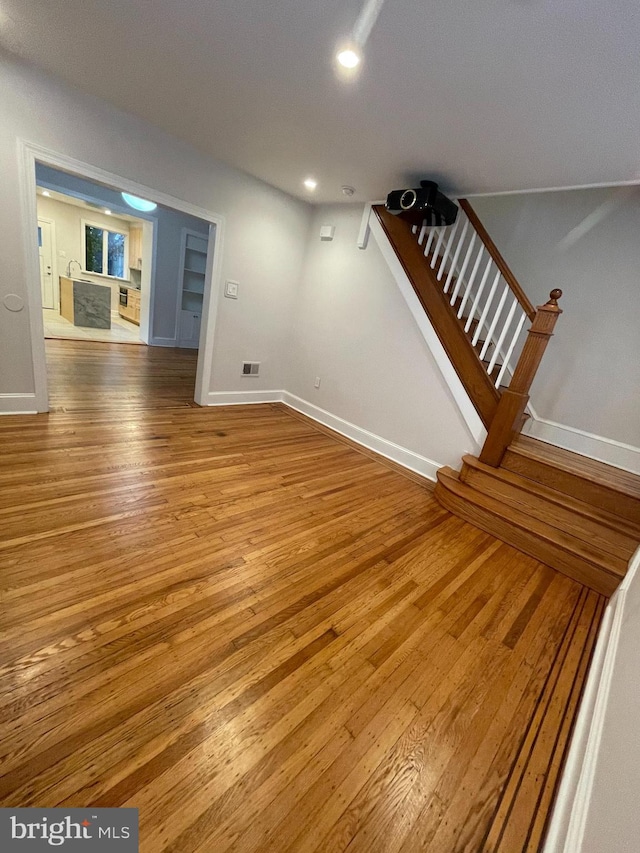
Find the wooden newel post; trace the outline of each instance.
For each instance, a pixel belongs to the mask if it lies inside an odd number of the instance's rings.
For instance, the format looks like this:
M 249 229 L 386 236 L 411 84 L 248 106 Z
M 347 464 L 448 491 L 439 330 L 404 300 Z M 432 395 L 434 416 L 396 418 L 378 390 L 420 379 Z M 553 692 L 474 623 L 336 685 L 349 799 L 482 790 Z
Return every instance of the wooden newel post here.
M 495 467 L 499 466 L 506 450 L 522 427 L 524 412 L 529 399 L 529 392 L 559 315 L 563 312 L 558 305 L 558 301 L 562 295 L 562 290 L 555 289 L 550 292 L 550 300 L 544 305 L 538 307 L 508 389 L 503 391 L 479 459 L 484 463 Z

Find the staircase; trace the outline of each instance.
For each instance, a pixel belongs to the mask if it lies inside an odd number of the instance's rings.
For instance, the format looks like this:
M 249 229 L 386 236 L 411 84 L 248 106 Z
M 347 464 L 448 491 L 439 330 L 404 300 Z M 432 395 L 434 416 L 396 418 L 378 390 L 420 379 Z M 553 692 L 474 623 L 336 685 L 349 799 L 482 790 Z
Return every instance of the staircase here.
M 479 458 L 464 456 L 460 473 L 446 467 L 439 471 L 435 495 L 443 506 L 462 518 L 601 593 L 610 596 L 624 576 L 630 558 L 640 540 L 640 477 L 520 434 L 525 421 L 530 388 L 561 311 L 558 304 L 562 291 L 552 290 L 547 304 L 534 308 L 468 202 L 461 199 L 459 216 L 452 227 L 413 226 L 377 205 L 373 209 L 488 433 Z

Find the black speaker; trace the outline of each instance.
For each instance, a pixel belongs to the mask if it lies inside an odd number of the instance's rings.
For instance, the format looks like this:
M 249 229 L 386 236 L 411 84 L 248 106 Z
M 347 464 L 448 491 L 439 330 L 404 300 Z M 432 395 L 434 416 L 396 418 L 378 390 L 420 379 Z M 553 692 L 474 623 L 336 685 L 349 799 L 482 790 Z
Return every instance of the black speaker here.
M 458 209 L 455 203 L 438 191 L 438 184 L 432 181 L 422 180 L 420 188 L 411 188 L 391 191 L 388 195 L 385 206 L 388 211 L 398 216 L 413 225 L 444 226 L 453 224 L 456 220 Z

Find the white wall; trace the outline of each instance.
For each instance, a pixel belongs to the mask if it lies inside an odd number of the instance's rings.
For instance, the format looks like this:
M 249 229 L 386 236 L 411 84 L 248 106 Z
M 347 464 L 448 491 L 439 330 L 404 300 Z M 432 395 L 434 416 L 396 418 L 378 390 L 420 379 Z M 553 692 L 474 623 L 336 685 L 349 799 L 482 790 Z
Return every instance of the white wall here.
M 55 262 L 58 276 L 67 275 L 67 267 L 71 260 L 78 260 L 84 269 L 84 259 L 82 251 L 82 221 L 85 220 L 105 228 L 117 231 L 128 235 L 130 225 L 129 221 L 105 214 L 101 211 L 86 209 L 51 198 L 38 195 L 37 202 L 38 216 L 55 222 L 56 254 Z M 72 268 L 73 278 L 84 278 L 101 285 L 111 286 L 111 309 L 117 312 L 119 296 L 119 282 L 81 270 L 75 263 Z M 127 272 L 129 260 L 127 251 L 125 262 L 125 272 Z M 65 252 L 65 257 L 60 257 L 60 251 Z
M 640 790 L 640 740 L 637 735 L 640 719 L 640 690 L 637 673 L 640 650 L 640 587 L 638 583 L 640 547 L 630 561 L 627 574 L 609 601 L 604 613 L 563 772 L 544 848 L 544 853 L 591 853 L 637 851 L 640 832 L 640 813 L 638 809 Z
M 611 196 L 611 190 L 584 190 L 472 199 L 472 205 L 534 304 L 546 302 L 550 289 L 560 287 L 564 294 L 560 304 L 563 310 L 530 396 L 537 414 L 543 418 L 619 442 L 640 448 L 640 254 L 637 247 L 640 230 L 640 192 L 618 197 L 623 201 L 616 210 L 574 245 L 563 249 L 560 240 Z
M 32 395 L 34 386 L 30 342 L 28 307 L 18 312 L 9 311 L 1 300 L 12 292 L 26 300 L 26 269 L 22 230 L 18 151 L 20 138 L 126 178 L 225 217 L 225 240 L 222 257 L 222 277 L 240 281 L 240 300 L 221 299 L 213 358 L 212 389 L 244 390 L 239 361 L 245 357 L 262 361 L 262 374 L 252 388 L 280 387 L 291 304 L 300 276 L 310 207 L 247 175 L 206 158 L 190 146 L 101 101 L 76 90 L 0 53 L 0 232 L 3 236 L 3 250 L 0 256 L 0 395 Z
M 320 208 L 312 218 L 309 206 L 241 173 L 205 158 L 192 148 L 141 121 L 0 55 L 0 227 L 6 249 L 0 254 L 0 406 L 9 411 L 10 395 L 27 395 L 33 391 L 28 309 L 13 314 L 1 301 L 6 292 L 26 296 L 26 265 L 22 242 L 18 142 L 23 139 L 225 217 L 221 278 L 239 281 L 239 299 L 219 298 L 208 403 L 239 401 L 248 390 L 269 399 L 288 391 L 292 401 L 303 400 L 323 419 L 323 411 L 354 426 L 365 442 L 431 475 L 442 464 L 459 465 L 461 455 L 475 446 L 451 395 L 373 239 L 365 252 L 355 247 L 362 207 Z M 333 243 L 319 243 L 317 230 L 328 217 L 337 228 Z M 249 379 L 241 377 L 241 361 L 261 361 L 261 376 Z M 316 391 L 312 381 L 319 374 L 322 386 Z
M 436 462 L 459 467 L 461 455 L 474 447 L 473 442 L 450 393 L 375 241 L 370 239 L 366 250 L 357 249 L 356 243 L 362 212 L 361 204 L 317 207 L 312 221 L 302 283 L 296 304 L 292 331 L 287 390 L 310 404 Z M 330 242 L 320 241 L 320 224 L 335 225 L 335 238 Z M 321 381 L 319 389 L 313 387 L 317 375 Z

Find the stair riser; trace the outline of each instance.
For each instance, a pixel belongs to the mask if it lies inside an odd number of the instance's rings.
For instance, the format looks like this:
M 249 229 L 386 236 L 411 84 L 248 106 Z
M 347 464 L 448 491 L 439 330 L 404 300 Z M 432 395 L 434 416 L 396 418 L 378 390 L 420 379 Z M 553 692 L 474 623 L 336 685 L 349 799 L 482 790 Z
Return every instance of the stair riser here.
M 522 455 L 510 448 L 506 452 L 500 467 L 535 481 L 619 516 L 635 524 L 640 524 L 640 502 L 634 498 L 623 494 L 603 484 L 598 484 L 539 460 L 532 459 Z
M 434 493 L 441 505 L 459 517 L 564 574 L 608 597 L 614 592 L 619 583 L 620 579 L 576 556 L 568 554 L 558 547 L 541 539 L 478 505 L 450 491 L 440 479 Z
M 498 470 L 495 476 L 465 465 L 460 474 L 461 481 L 473 486 L 476 490 L 499 499 L 521 511 L 525 512 L 559 530 L 563 530 L 612 554 L 627 563 L 637 547 L 638 541 L 612 529 L 587 516 L 565 508 L 554 502 L 500 479 Z

